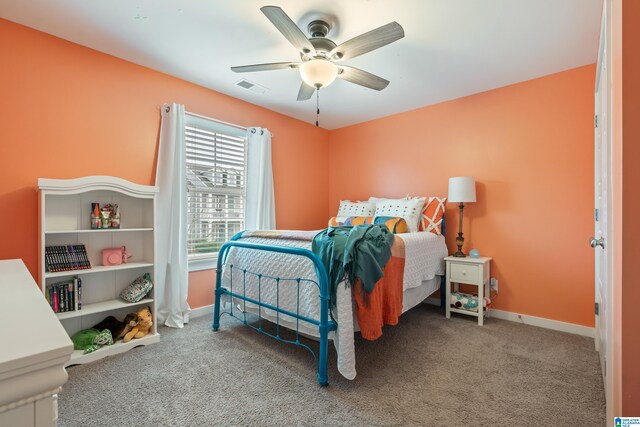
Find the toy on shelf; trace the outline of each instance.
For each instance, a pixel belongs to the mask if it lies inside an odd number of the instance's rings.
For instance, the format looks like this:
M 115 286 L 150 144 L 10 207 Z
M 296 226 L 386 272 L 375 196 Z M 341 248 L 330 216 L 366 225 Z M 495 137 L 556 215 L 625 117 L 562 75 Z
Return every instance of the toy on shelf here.
M 124 337 L 125 344 L 134 338 L 138 339 L 143 337 L 147 335 L 150 331 L 153 324 L 153 318 L 150 307 L 145 307 L 137 311 L 138 322 L 137 325 L 132 328 Z
M 124 300 L 131 303 L 135 303 L 141 300 L 150 292 L 153 287 L 150 274 L 146 273 L 142 276 L 136 278 L 134 282 L 129 285 L 120 293 L 120 297 Z
M 118 204 L 105 204 L 101 209 L 99 203 L 93 202 L 91 205 L 91 229 L 107 229 L 111 228 L 116 229 L 120 229 L 120 210 Z
M 126 246 L 122 246 L 117 248 L 107 248 L 102 250 L 102 260 L 104 266 L 113 266 L 117 265 L 126 264 L 132 255 L 126 251 Z
M 96 229 L 101 228 L 101 224 L 100 213 L 99 203 L 91 203 L 92 206 L 91 211 L 91 227 L 92 229 Z
M 94 326 L 93 329 L 100 330 L 108 329 L 111 333 L 114 342 L 119 340 L 123 338 L 133 327 L 137 325 L 137 321 L 138 317 L 136 313 L 128 313 L 124 319 L 124 321 L 120 321 L 113 316 L 109 316 L 99 323 Z
M 101 331 L 92 328 L 79 331 L 71 337 L 75 350 L 84 350 L 84 354 L 93 352 L 105 345 L 110 345 L 114 343 L 110 329 L 105 329 Z

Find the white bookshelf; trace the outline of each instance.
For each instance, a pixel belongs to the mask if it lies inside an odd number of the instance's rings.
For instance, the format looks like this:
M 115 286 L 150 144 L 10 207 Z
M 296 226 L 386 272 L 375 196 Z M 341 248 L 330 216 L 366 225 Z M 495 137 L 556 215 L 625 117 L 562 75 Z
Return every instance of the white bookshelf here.
M 135 347 L 142 345 L 146 345 L 159 342 L 160 338 L 159 334 L 156 333 L 152 334 L 150 334 L 140 339 L 134 339 L 126 343 L 121 340 L 110 346 L 105 346 L 91 353 L 83 354 L 83 350 L 74 350 L 71 356 L 71 359 L 66 366 L 77 364 L 89 363 L 98 360 L 107 356 L 125 352 Z
M 105 272 L 112 272 L 121 270 L 134 269 L 145 267 L 153 267 L 154 263 L 144 261 L 142 262 L 127 262 L 129 263 L 113 266 L 104 266 L 100 265 L 94 266 L 90 269 L 74 270 L 55 272 L 45 272 L 44 274 L 45 278 L 49 278 L 64 277 L 78 275 L 87 275 Z
M 39 250 L 40 286 L 44 294 L 49 285 L 62 281 L 72 280 L 75 275 L 82 279 L 82 306 L 80 310 L 56 313 L 57 318 L 70 336 L 82 329 L 90 328 L 110 315 L 122 320 L 126 314 L 137 311 L 142 306 L 151 306 L 155 324 L 149 335 L 140 339 L 135 339 L 126 344 L 120 341 L 110 346 L 106 346 L 95 352 L 83 355 L 81 351 L 75 351 L 67 365 L 90 362 L 112 354 L 120 353 L 134 347 L 159 341 L 156 325 L 155 288 L 139 303 L 129 303 L 119 298 L 119 293 L 139 276 L 149 273 L 154 281 L 156 275 L 154 262 L 156 258 L 155 239 L 155 197 L 158 191 L 158 187 L 138 185 L 119 178 L 102 176 L 94 176 L 67 180 L 38 179 L 39 231 Z M 46 246 L 84 244 L 92 269 L 52 272 L 46 271 L 44 252 Z M 97 201 L 102 206 L 107 203 L 118 204 L 120 208 L 120 229 L 91 229 L 91 204 Z M 125 265 L 102 266 L 102 249 L 124 246 L 132 256 Z
M 129 228 L 127 229 L 122 228 L 118 229 L 100 229 L 78 230 L 48 230 L 44 233 L 48 235 L 61 234 L 66 234 L 89 233 L 113 233 L 124 232 L 147 231 L 153 231 L 153 228 Z
M 155 301 L 151 298 L 145 298 L 135 303 L 129 303 L 125 301 L 116 299 L 99 302 L 96 303 L 83 305 L 81 310 L 64 312 L 60 313 L 55 313 L 59 320 L 63 320 L 81 316 L 85 316 L 91 314 L 108 312 L 125 308 L 130 309 L 136 306 L 151 305 Z

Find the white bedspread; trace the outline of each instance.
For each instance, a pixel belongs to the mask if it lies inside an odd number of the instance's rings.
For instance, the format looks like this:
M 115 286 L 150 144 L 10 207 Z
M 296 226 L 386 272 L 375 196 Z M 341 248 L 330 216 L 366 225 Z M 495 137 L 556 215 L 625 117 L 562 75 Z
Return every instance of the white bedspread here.
M 233 248 L 229 253 L 224 273 L 223 284 L 229 289 L 233 283 L 233 292 L 241 294 L 245 293 L 249 297 L 313 319 L 319 319 L 319 291 L 317 286 L 308 281 L 301 281 L 299 305 L 297 299 L 297 278 L 316 280 L 315 270 L 311 261 L 302 257 L 270 252 Z M 447 254 L 447 249 L 442 236 L 423 232 L 398 235 L 405 243 L 406 254 L 404 276 L 404 290 L 418 286 L 425 280 L 444 274 L 444 258 Z M 353 305 L 351 291 L 341 284 L 337 290 L 336 307 L 336 319 L 338 326 L 336 332 L 331 334 L 337 353 L 337 368 L 346 379 L 354 379 L 356 375 L 355 362 Z M 263 318 L 295 330 L 297 325 L 301 333 L 318 337 L 318 331 L 315 325 L 302 321 L 296 322 L 296 318 L 263 308 L 259 310 Z M 270 245 L 275 245 L 311 249 L 311 241 L 259 238 L 251 237 L 240 241 Z M 246 312 L 258 313 L 258 305 L 246 303 Z M 244 274 L 243 269 L 264 275 L 260 280 L 253 274 Z M 245 302 L 236 301 L 236 307 L 245 308 Z M 277 277 L 281 279 L 277 287 L 275 279 L 263 277 L 266 276 Z
M 403 290 L 413 288 L 421 285 L 422 281 L 431 279 L 436 275 L 445 275 L 445 265 L 444 258 L 449 254 L 445 243 L 444 236 L 439 236 L 429 232 L 417 232 L 415 233 L 406 233 L 397 235 L 405 242 L 405 266 L 403 278 L 404 282 L 403 286 Z

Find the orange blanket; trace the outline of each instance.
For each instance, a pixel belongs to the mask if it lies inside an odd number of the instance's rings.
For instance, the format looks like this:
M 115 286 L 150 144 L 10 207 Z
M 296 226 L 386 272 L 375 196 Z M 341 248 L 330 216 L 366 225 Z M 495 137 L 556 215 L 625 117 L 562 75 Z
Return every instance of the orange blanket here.
M 362 337 L 368 340 L 377 340 L 382 334 L 383 324 L 396 325 L 401 314 L 403 303 L 403 283 L 405 260 L 405 251 L 404 240 L 394 235 L 394 242 L 391 249 L 392 255 L 384 269 L 384 277 L 377 282 L 373 291 L 365 295 L 359 281 L 354 285 L 353 293 L 356 303 L 356 311 Z

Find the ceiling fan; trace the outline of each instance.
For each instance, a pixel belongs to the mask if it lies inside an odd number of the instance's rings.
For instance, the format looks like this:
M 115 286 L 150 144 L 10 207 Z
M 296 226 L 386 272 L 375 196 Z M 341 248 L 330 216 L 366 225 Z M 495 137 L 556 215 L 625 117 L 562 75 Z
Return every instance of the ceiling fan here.
M 299 90 L 297 101 L 309 100 L 316 89 L 328 86 L 338 77 L 346 81 L 379 91 L 387 87 L 389 81 L 368 72 L 341 64 L 343 60 L 351 59 L 389 44 L 404 37 L 404 29 L 396 22 L 392 22 L 351 39 L 339 45 L 326 37 L 331 28 L 330 24 L 322 20 L 315 20 L 308 24 L 308 30 L 311 35 L 308 39 L 302 31 L 281 8 L 274 6 L 265 6 L 260 9 L 271 22 L 300 53 L 301 62 L 285 62 L 260 64 L 232 67 L 231 70 L 238 73 L 298 68 L 303 81 Z

